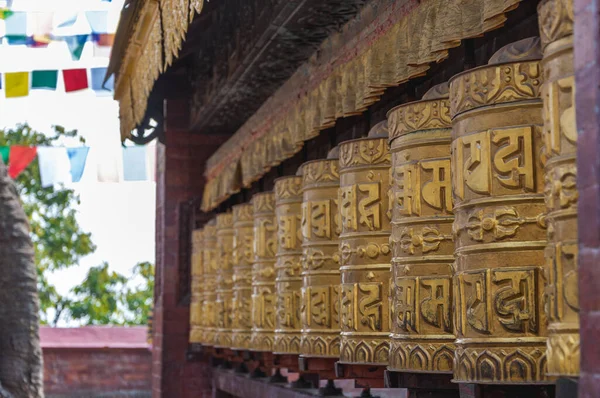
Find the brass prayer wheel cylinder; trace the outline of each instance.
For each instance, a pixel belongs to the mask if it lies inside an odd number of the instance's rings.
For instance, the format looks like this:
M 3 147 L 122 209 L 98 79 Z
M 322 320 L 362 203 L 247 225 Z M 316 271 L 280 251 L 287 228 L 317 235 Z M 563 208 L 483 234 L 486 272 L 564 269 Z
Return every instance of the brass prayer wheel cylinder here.
M 203 320 L 202 328 L 203 332 L 202 337 L 202 344 L 210 346 L 214 345 L 215 330 L 217 326 L 216 311 L 216 294 L 217 272 L 218 265 L 217 258 L 217 236 L 216 219 L 212 218 L 203 228 L 204 233 L 203 258 L 204 271 L 203 276 L 203 285 L 204 283 L 202 312 Z
M 197 229 L 192 232 L 192 245 L 191 268 L 191 292 L 190 315 L 190 330 L 189 343 L 202 343 L 202 313 L 203 291 L 203 266 L 203 255 L 204 237 L 202 229 Z
M 318 160 L 306 162 L 301 166 L 303 183 L 302 224 L 303 241 L 302 246 L 302 293 L 301 316 L 302 326 L 301 355 L 308 357 L 324 357 L 339 358 L 340 349 L 339 294 L 341 279 L 340 275 L 339 236 L 341 228 L 338 211 L 339 163 L 337 157 L 333 159 Z
M 275 182 L 275 192 L 277 231 L 278 242 L 275 268 L 276 272 L 276 291 L 277 295 L 276 308 L 275 353 L 286 354 L 299 354 L 301 338 L 300 307 L 302 283 L 301 272 L 302 242 L 301 222 L 302 208 L 302 177 L 298 176 L 278 178 Z
M 340 153 L 339 164 L 340 184 L 338 202 L 342 228 L 340 237 L 341 275 L 340 321 L 341 337 L 340 363 L 349 363 L 387 365 L 389 356 L 390 312 L 390 272 L 391 252 L 389 240 L 391 231 L 391 218 L 388 193 L 391 156 L 388 147 L 387 128 L 379 137 L 352 140 L 339 144 Z
M 254 257 L 253 250 L 254 235 L 253 234 L 253 209 L 252 204 L 247 203 L 233 206 L 233 225 L 234 229 L 233 246 L 233 290 L 232 313 L 232 348 L 237 349 L 247 349 L 250 347 L 251 330 L 252 325 L 251 321 L 252 303 L 252 265 Z
M 538 6 L 538 13 L 543 52 L 542 66 L 544 73 L 544 82 L 542 86 L 542 96 L 544 108 L 544 144 L 546 160 L 545 169 L 545 186 L 548 232 L 548 245 L 546 249 L 547 272 L 546 281 L 546 313 L 549 319 L 547 349 L 548 363 L 548 374 L 555 376 L 578 376 L 580 357 L 579 340 L 578 263 L 577 204 L 578 200 L 577 177 L 577 134 L 575 116 L 575 83 L 573 57 L 573 0 L 544 0 Z
M 443 373 L 452 373 L 455 341 L 452 313 L 452 285 L 454 254 L 452 226 L 454 220 L 451 181 L 451 156 L 450 149 L 452 125 L 448 92 L 448 83 L 431 88 L 422 100 L 395 107 L 388 112 L 388 120 L 392 157 L 391 187 L 392 193 L 392 281 L 393 303 L 389 369 L 393 371 Z
M 216 215 L 217 229 L 217 258 L 218 264 L 216 290 L 216 298 L 217 328 L 215 334 L 215 347 L 231 347 L 232 328 L 231 323 L 232 316 L 233 284 L 233 238 L 234 234 L 233 227 L 233 218 L 232 213 L 224 213 Z
M 277 247 L 277 228 L 275 216 L 275 197 L 273 192 L 256 193 L 252 198 L 254 227 L 254 259 L 252 273 L 252 331 L 250 345 L 250 349 L 254 351 L 273 351 L 274 343 L 276 297 L 275 292 L 275 266 Z
M 489 64 L 456 75 L 450 81 L 451 114 L 453 119 L 452 148 L 456 274 L 453 281 L 456 331 L 457 335 L 453 379 L 458 382 L 508 384 L 543 383 L 545 379 L 547 322 L 542 306 L 543 300 L 546 235 L 541 136 L 543 124 L 540 91 L 542 80 L 540 62 L 539 40 L 525 40 L 504 47 L 493 56 Z

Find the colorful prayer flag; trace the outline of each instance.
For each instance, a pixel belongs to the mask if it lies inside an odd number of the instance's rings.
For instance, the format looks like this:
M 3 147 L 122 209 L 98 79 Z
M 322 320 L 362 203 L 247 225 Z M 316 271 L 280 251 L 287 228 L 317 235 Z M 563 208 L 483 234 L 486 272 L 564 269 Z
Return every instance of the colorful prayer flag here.
M 59 183 L 67 183 L 71 181 L 71 177 L 70 170 L 71 166 L 66 147 L 38 147 L 38 160 L 42 187 L 49 187 Z
M 67 69 L 63 71 L 63 77 L 65 85 L 65 92 L 71 92 L 86 89 L 88 88 L 88 84 L 87 73 L 86 69 Z
M 10 45 L 27 45 L 29 42 L 29 38 L 25 35 L 6 35 L 5 37 Z
M 105 11 L 86 11 L 85 14 L 87 18 L 89 24 L 93 33 L 108 33 L 108 11 L 104 10 Z
M 8 173 L 11 178 L 16 178 L 33 160 L 36 157 L 37 149 L 36 147 L 18 146 L 12 146 L 10 149 L 8 169 Z
M 15 72 L 13 73 L 5 73 L 5 94 L 6 98 L 10 98 L 17 97 L 27 96 L 29 91 L 29 72 Z
M 45 89 L 56 90 L 57 86 L 58 74 L 58 70 L 34 70 L 32 73 L 32 83 L 31 85 L 32 89 Z
M 89 151 L 89 147 L 78 147 L 74 148 L 67 148 L 68 155 L 70 162 L 70 171 L 73 182 L 79 182 L 83 174 L 85 168 L 87 156 Z
M 114 43 L 115 34 L 94 34 L 94 41 L 96 41 L 99 47 L 100 46 L 106 46 L 111 47 Z
M 124 181 L 144 181 L 148 180 L 146 165 L 146 147 L 144 146 L 123 147 L 123 171 Z
M 14 14 L 14 12 L 8 9 L 0 9 L 0 20 L 4 20 Z
M 6 146 L 1 146 L 0 149 L 0 157 L 1 157 L 4 164 L 7 165 L 8 165 L 10 149 L 10 147 Z
M 85 34 L 86 35 L 65 36 L 64 39 L 68 47 L 72 57 L 72 60 L 76 61 L 80 60 L 82 54 L 89 35 Z
M 105 84 L 104 79 L 106 74 L 107 68 L 105 67 L 101 67 L 97 68 L 91 68 L 91 79 L 92 83 L 91 86 L 93 90 L 98 91 L 106 90 L 107 91 L 112 91 L 114 87 L 114 76 L 113 74 Z
M 27 36 L 27 12 L 15 12 L 8 16 L 5 17 L 5 32 L 6 36 Z

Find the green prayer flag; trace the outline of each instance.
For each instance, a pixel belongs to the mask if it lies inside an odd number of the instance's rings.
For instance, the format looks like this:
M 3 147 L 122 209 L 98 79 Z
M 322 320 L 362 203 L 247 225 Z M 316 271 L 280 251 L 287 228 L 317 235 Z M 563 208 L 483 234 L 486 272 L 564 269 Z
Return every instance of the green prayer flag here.
M 6 146 L 0 146 L 0 155 L 2 158 L 3 163 L 6 165 L 8 165 L 9 155 L 10 151 L 10 147 Z
M 32 89 L 49 89 L 54 90 L 57 88 L 58 72 L 57 70 L 33 70 L 32 73 Z

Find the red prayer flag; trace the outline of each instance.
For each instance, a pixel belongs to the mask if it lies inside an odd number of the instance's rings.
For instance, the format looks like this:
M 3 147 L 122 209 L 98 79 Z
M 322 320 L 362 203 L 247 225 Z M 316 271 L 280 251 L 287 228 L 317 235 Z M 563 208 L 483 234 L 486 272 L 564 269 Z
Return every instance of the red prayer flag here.
M 11 146 L 10 150 L 9 159 L 8 172 L 11 178 L 15 178 L 32 162 L 36 155 L 37 151 L 37 147 L 17 146 Z
M 87 69 L 69 69 L 67 70 L 63 70 L 63 77 L 65 85 L 65 92 L 71 92 L 86 89 L 88 88 Z

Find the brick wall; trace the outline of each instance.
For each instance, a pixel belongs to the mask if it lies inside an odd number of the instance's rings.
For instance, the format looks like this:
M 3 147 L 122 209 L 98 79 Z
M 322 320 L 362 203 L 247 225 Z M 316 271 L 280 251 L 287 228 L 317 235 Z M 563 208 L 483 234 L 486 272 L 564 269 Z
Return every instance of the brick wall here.
M 576 104 L 578 135 L 578 187 L 580 195 L 579 200 L 579 269 L 580 299 L 581 371 L 579 389 L 579 398 L 591 398 L 600 397 L 600 345 L 598 341 L 600 334 L 600 245 L 600 92 L 600 0 L 574 0 L 575 24 L 575 40 Z
M 147 327 L 100 327 L 60 328 L 40 327 L 40 340 L 44 358 L 44 387 L 46 397 L 117 397 L 121 396 L 134 397 L 149 397 L 151 393 L 151 369 L 152 361 L 150 349 L 146 341 Z
M 202 195 L 204 184 L 204 165 L 207 158 L 225 141 L 226 137 L 194 134 L 188 131 L 188 104 L 182 100 L 165 100 L 165 142 L 158 145 L 157 162 L 156 244 L 157 278 L 155 286 L 155 303 L 153 325 L 153 373 L 152 385 L 153 397 L 203 398 L 211 396 L 211 381 L 210 368 L 206 362 L 186 362 L 189 332 L 189 297 L 182 297 L 179 287 L 179 276 L 181 240 L 189 237 L 180 235 L 181 223 L 188 221 L 180 219 L 180 204 Z
M 78 348 L 74 349 L 64 348 L 44 348 L 43 352 L 44 358 L 44 382 L 45 396 L 49 398 L 56 397 L 99 397 L 104 396 L 151 397 L 151 352 L 147 349 L 112 349 Z

